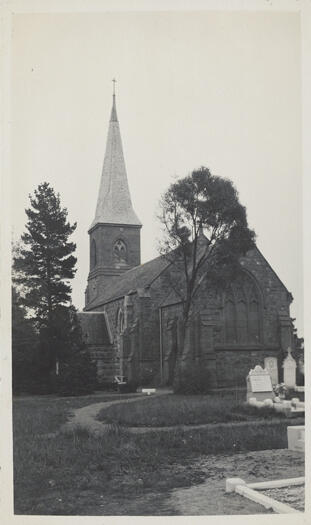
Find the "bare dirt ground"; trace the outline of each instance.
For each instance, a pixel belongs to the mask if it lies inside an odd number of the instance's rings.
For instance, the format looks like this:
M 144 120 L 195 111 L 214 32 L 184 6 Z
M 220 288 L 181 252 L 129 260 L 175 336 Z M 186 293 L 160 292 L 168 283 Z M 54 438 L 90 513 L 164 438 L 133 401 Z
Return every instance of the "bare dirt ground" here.
M 186 515 L 207 515 L 236 514 L 269 513 L 269 511 L 260 505 L 234 493 L 226 494 L 225 489 L 225 479 L 231 477 L 238 477 L 250 482 L 299 477 L 304 475 L 304 457 L 302 453 L 290 451 L 285 449 L 271 450 L 237 453 L 233 455 L 215 455 L 202 458 L 196 465 L 206 472 L 206 481 L 200 485 L 196 485 L 186 489 L 173 490 L 167 503 L 170 507 L 174 507 L 180 513 Z
M 242 452 L 232 455 L 220 454 L 203 457 L 189 466 L 189 479 L 195 471 L 204 471 L 206 479 L 203 483 L 193 484 L 190 488 L 174 489 L 166 494 L 155 492 L 139 495 L 130 499 L 125 497 L 120 505 L 120 497 L 115 501 L 110 496 L 109 501 L 104 498 L 99 501 L 88 510 L 88 495 L 85 493 L 85 514 L 125 515 L 207 515 L 272 513 L 260 505 L 234 493 L 226 494 L 225 489 L 226 478 L 233 477 L 239 477 L 248 482 L 281 479 L 302 476 L 304 475 L 304 455 L 299 452 L 294 452 L 287 449 L 278 449 L 249 452 Z M 72 419 L 63 427 L 62 431 L 69 431 L 77 426 L 87 428 L 91 433 L 98 434 L 104 432 L 107 425 L 96 420 L 98 413 L 104 408 L 120 402 L 120 400 L 97 403 L 75 410 Z M 129 403 L 139 401 L 142 397 L 134 397 L 121 402 Z M 170 467 L 178 469 L 178 464 Z M 150 512 L 146 511 L 150 507 Z M 120 512 L 121 508 L 125 511 Z
M 189 516 L 271 514 L 271 511 L 254 502 L 234 493 L 226 494 L 225 489 L 225 482 L 227 477 L 239 477 L 249 482 L 289 478 L 304 475 L 304 461 L 303 454 L 299 452 L 292 452 L 286 449 L 239 453 L 232 455 L 211 455 L 204 457 L 187 467 L 189 477 L 192 481 L 192 486 L 188 488 L 177 488 L 169 491 L 165 490 L 153 491 L 149 489 L 130 494 L 126 491 L 126 480 L 120 479 L 120 490 L 124 484 L 123 496 L 121 490 L 115 495 L 102 495 L 90 489 L 79 490 L 78 499 L 77 494 L 73 494 L 71 499 L 67 501 L 66 510 L 71 504 L 74 515 L 78 504 L 79 510 L 78 515 L 103 516 Z M 207 479 L 202 483 L 196 483 L 195 478 L 195 472 L 204 470 Z M 184 476 L 184 466 L 175 465 L 168 465 L 169 470 L 173 469 L 176 474 L 180 472 Z M 50 494 L 51 499 L 63 496 L 55 491 Z M 51 504 L 45 500 L 43 508 Z M 138 487 L 142 480 L 136 480 Z
M 305 488 L 302 484 L 298 486 L 294 486 L 279 488 L 271 489 L 262 491 L 262 493 L 276 500 L 287 504 L 300 511 L 304 511 L 304 500 Z

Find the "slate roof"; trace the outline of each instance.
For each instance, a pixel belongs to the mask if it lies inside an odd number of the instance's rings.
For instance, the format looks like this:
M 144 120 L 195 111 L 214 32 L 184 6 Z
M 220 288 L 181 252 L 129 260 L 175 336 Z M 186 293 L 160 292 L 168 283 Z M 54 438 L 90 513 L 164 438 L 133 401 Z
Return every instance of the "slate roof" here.
M 130 195 L 124 158 L 121 137 L 116 109 L 115 98 L 113 94 L 113 102 L 107 140 L 106 148 L 98 198 L 95 216 L 90 228 L 92 228 L 97 224 L 103 223 L 106 224 L 118 224 L 142 226 L 133 208 Z
M 94 299 L 95 300 L 87 305 L 87 310 L 92 309 L 97 306 L 102 305 L 112 300 L 126 295 L 131 292 L 135 292 L 139 289 L 145 288 L 151 285 L 152 283 L 170 263 L 163 257 L 160 256 L 139 266 L 133 268 L 119 276 L 114 278 L 107 287 L 103 295 Z
M 110 339 L 107 326 L 106 317 L 104 312 L 78 312 L 77 315 L 81 325 L 81 328 L 87 344 L 102 345 L 110 345 Z

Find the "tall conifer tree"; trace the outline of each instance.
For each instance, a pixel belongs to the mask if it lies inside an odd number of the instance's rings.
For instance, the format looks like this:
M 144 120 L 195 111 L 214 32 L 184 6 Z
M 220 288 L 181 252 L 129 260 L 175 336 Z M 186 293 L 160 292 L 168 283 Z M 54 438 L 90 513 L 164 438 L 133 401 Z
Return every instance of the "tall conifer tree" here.
M 64 305 L 70 301 L 71 287 L 69 281 L 75 274 L 76 257 L 72 255 L 76 248 L 75 243 L 69 241 L 69 237 L 76 230 L 76 223 L 72 225 L 67 221 L 67 209 L 61 207 L 59 194 L 55 194 L 54 189 L 45 181 L 34 191 L 34 195 L 29 195 L 31 207 L 25 210 L 28 218 L 26 226 L 26 231 L 22 236 L 23 245 L 14 257 L 15 282 L 22 287 L 24 293 L 21 302 L 34 313 L 35 318 L 39 327 L 50 327 L 53 320 L 53 314 L 59 305 Z
M 75 222 L 72 226 L 67 219 L 67 209 L 61 207 L 60 197 L 47 182 L 39 185 L 30 198 L 31 207 L 26 210 L 27 218 L 26 231 L 21 238 L 22 243 L 13 250 L 13 279 L 20 291 L 18 308 L 13 309 L 13 339 L 20 335 L 15 325 L 26 312 L 31 319 L 24 319 L 24 324 L 32 321 L 36 326 L 38 342 L 33 361 L 33 380 L 29 390 L 43 393 L 55 391 L 64 394 L 78 394 L 92 391 L 96 382 L 96 368 L 86 348 L 75 308 L 71 304 L 71 288 L 70 281 L 75 275 L 76 258 L 73 254 L 77 246 L 68 239 L 77 227 Z M 31 358 L 28 347 L 28 354 L 25 358 Z

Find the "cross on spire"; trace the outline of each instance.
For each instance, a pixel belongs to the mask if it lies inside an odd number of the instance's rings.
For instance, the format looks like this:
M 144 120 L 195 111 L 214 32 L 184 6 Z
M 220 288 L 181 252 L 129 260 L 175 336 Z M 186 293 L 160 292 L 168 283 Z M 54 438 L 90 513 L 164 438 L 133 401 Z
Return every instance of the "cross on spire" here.
M 113 95 L 115 95 L 115 86 L 116 82 L 117 82 L 115 78 L 112 79 L 113 85 Z

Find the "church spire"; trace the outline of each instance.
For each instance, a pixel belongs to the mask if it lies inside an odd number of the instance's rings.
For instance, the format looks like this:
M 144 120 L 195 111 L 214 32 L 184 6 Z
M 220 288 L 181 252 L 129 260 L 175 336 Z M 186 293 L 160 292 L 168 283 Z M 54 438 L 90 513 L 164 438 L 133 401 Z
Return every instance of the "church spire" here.
M 142 226 L 133 208 L 130 195 L 124 158 L 123 153 L 122 144 L 116 108 L 115 81 L 113 78 L 113 101 L 107 139 L 106 149 L 95 216 L 91 228 L 98 224 L 120 224 L 138 226 Z
M 115 86 L 116 80 L 114 79 L 112 80 L 113 84 L 113 103 L 111 113 L 110 122 L 118 122 L 117 114 L 116 110 L 115 93 Z

